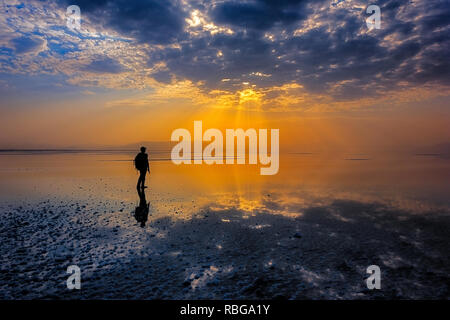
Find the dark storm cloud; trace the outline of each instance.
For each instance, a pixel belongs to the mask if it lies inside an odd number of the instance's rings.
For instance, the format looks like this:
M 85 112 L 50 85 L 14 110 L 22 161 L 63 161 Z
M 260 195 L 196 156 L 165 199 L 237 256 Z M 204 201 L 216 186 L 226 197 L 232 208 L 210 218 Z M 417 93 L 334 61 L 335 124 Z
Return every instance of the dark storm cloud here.
M 353 2 L 282 0 L 224 1 L 211 3 L 207 1 L 191 1 L 188 8 L 177 1 L 157 0 L 146 1 L 118 0 L 83 1 L 76 2 L 90 18 L 140 42 L 152 44 L 177 44 L 177 47 L 152 48 L 149 54 L 149 66 L 164 62 L 166 69 L 154 74 L 155 79 L 162 82 L 168 82 L 174 79 L 186 79 L 203 84 L 205 90 L 218 89 L 239 89 L 245 81 L 262 88 L 294 82 L 301 84 L 310 92 L 327 93 L 343 100 L 384 93 L 397 88 L 400 83 L 407 83 L 411 86 L 429 84 L 450 85 L 450 42 L 449 35 L 450 7 L 447 1 L 423 1 L 381 0 L 377 2 L 381 9 L 381 29 L 368 32 L 365 19 L 369 16 L 361 6 L 349 7 Z M 189 33 L 185 18 L 190 16 L 194 7 L 217 26 L 230 28 L 234 33 L 219 32 L 214 34 L 197 27 L 197 33 Z M 310 25 L 305 30 L 302 24 L 308 21 Z M 355 1 L 364 7 L 368 3 Z M 272 40 L 267 37 L 267 33 L 273 35 Z
M 159 0 L 78 0 L 74 1 L 70 0 L 60 0 L 65 5 L 78 5 L 81 10 L 81 15 L 88 15 L 91 20 L 100 25 L 111 28 L 125 36 L 134 37 L 137 41 L 153 44 L 166 44 L 175 41 L 183 33 L 183 29 L 185 14 L 181 7 L 177 1 Z
M 305 3 L 308 1 L 300 0 L 256 0 L 251 2 L 237 1 L 231 1 L 218 4 L 212 11 L 211 15 L 215 22 L 239 27 L 243 27 L 251 29 L 267 30 L 277 24 L 284 26 L 288 26 L 306 17 L 305 8 Z

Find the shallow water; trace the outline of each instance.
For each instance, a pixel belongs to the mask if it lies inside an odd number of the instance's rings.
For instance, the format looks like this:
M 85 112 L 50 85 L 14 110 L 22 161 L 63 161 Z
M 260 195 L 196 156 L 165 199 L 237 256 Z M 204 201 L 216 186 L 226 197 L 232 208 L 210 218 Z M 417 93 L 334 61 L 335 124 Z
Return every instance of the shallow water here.
M 135 188 L 137 174 L 133 167 L 133 152 L 2 152 L 0 156 L 0 226 L 1 254 L 0 297 L 5 299 L 54 298 L 138 298 L 149 299 L 270 298 L 277 297 L 294 299 L 427 298 L 449 298 L 448 262 L 450 187 L 450 159 L 434 156 L 280 154 L 280 172 L 274 176 L 260 176 L 258 165 L 174 165 L 164 152 L 151 154 L 151 175 L 147 179 L 146 200 L 149 204 L 149 215 L 144 227 L 134 217 L 140 200 Z M 372 292 L 365 289 L 366 266 L 378 264 L 388 277 L 382 281 L 386 291 Z M 75 292 L 66 288 L 66 267 L 72 264 L 80 265 L 83 290 Z
M 301 154 L 280 154 L 280 171 L 275 176 L 260 176 L 259 171 L 260 165 L 175 165 L 170 161 L 168 153 L 160 152 L 151 156 L 151 175 L 146 177 L 148 188 L 146 192 L 149 201 L 156 206 L 154 214 L 173 215 L 172 211 L 158 207 L 172 205 L 185 208 L 186 215 L 195 213 L 192 203 L 226 206 L 237 206 L 248 211 L 265 209 L 272 210 L 264 203 L 276 201 L 278 205 L 277 214 L 296 214 L 291 210 L 296 204 L 307 205 L 342 199 L 370 202 L 380 202 L 415 212 L 422 212 L 428 209 L 448 209 L 450 204 L 450 160 L 436 156 L 342 155 Z M 139 199 L 135 189 L 137 174 L 132 162 L 134 154 L 120 151 L 106 152 L 0 152 L 0 200 L 2 204 L 28 203 L 50 199 L 79 200 L 95 202 L 110 201 L 122 202 L 127 206 L 133 206 Z

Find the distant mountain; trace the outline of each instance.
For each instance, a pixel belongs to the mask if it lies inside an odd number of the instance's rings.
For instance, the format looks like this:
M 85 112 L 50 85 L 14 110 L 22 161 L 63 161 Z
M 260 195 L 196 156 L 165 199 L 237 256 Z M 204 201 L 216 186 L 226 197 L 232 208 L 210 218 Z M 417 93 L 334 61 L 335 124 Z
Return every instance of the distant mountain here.
M 166 151 L 170 151 L 174 143 L 167 141 L 143 141 L 139 142 L 122 145 L 75 145 L 63 147 L 59 147 L 42 145 L 23 146 L 13 147 L 8 147 L 0 148 L 0 151 L 30 151 L 34 150 L 39 151 L 87 151 L 91 150 L 100 151 L 139 151 L 140 147 L 144 146 L 150 151 L 160 151 L 158 152 Z

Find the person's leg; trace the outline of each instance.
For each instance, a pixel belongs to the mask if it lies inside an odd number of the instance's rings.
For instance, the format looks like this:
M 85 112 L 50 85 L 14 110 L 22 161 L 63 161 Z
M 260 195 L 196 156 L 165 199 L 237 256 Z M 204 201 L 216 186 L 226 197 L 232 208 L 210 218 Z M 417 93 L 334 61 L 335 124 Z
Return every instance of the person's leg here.
M 146 176 L 146 172 L 145 170 L 141 172 L 142 180 L 142 189 L 146 188 L 145 187 L 145 180 Z
M 140 171 L 140 176 L 138 180 L 138 189 L 141 188 L 139 189 L 144 189 L 145 184 L 145 180 L 146 172 L 147 171 L 144 170 Z
M 143 188 L 145 179 L 145 173 L 144 176 L 141 170 L 140 173 L 137 184 L 137 188 L 138 190 Z
M 137 189 L 140 190 L 141 179 L 141 175 L 140 174 L 137 182 Z

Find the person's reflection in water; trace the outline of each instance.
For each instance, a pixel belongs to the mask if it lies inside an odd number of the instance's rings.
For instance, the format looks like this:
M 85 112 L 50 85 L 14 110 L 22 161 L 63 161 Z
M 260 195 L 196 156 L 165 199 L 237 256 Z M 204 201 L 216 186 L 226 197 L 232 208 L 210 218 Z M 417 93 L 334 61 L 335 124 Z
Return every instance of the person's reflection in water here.
M 139 205 L 140 206 L 136 207 L 134 216 L 137 222 L 139 222 L 141 227 L 144 227 L 148 219 L 149 209 L 149 203 L 147 203 L 144 189 L 139 189 L 140 188 L 137 189 L 140 200 Z

